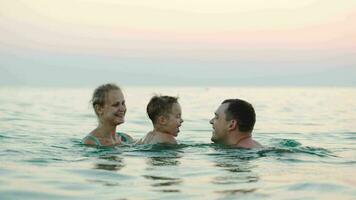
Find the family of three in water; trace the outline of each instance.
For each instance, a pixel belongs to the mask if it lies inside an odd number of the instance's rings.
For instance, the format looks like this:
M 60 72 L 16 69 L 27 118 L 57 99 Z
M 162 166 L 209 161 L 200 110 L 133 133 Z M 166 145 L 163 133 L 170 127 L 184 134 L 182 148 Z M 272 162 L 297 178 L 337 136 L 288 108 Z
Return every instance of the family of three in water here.
M 180 127 L 183 123 L 181 106 L 178 102 L 178 98 L 169 96 L 153 96 L 147 106 L 147 113 L 153 124 L 153 130 L 149 132 L 141 139 L 135 140 L 128 134 L 116 131 L 117 126 L 125 122 L 126 107 L 124 95 L 119 87 L 114 84 L 104 84 L 95 89 L 91 100 L 93 108 L 98 119 L 98 126 L 93 130 L 83 139 L 83 143 L 87 145 L 98 146 L 114 146 L 125 143 L 146 144 L 177 144 L 176 138 Z M 211 140 L 216 143 L 227 145 L 234 147 L 247 148 L 259 148 L 263 146 L 252 138 L 252 133 L 255 122 L 255 112 L 253 106 L 249 103 L 240 99 L 228 99 L 223 101 L 214 114 L 214 117 L 210 120 L 213 130 Z

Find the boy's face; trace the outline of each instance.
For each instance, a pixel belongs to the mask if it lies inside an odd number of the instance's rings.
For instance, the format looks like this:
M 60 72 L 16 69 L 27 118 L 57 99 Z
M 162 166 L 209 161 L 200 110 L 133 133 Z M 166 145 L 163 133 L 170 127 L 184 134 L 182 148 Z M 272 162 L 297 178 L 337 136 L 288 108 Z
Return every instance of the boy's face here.
M 168 117 L 166 117 L 166 122 L 164 128 L 166 133 L 167 133 L 175 137 L 178 135 L 179 129 L 179 128 L 183 122 L 183 120 L 181 117 L 182 114 L 180 104 L 178 103 L 174 103 L 172 106 L 171 114 L 170 112 L 168 115 Z

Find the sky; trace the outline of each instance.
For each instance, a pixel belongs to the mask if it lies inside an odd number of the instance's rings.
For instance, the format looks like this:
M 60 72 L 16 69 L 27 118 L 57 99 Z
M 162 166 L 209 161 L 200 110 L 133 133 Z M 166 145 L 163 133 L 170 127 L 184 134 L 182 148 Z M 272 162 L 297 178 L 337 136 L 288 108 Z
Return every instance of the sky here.
M 145 85 L 262 86 L 356 86 L 356 0 L 248 0 L 149 0 L 15 0 L 0 0 L 0 86 L 15 85 L 46 86 L 89 86 L 112 82 L 122 85 Z

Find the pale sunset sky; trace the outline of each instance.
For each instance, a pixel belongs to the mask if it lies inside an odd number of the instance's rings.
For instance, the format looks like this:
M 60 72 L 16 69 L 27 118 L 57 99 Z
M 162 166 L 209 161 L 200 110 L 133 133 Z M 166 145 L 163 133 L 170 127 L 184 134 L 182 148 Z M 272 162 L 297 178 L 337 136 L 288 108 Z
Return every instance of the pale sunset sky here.
M 0 0 L 0 86 L 17 85 L 44 86 L 89 86 L 110 82 L 115 82 L 121 85 L 157 85 L 246 86 L 356 86 L 356 0 L 227 0 L 98 0 Z

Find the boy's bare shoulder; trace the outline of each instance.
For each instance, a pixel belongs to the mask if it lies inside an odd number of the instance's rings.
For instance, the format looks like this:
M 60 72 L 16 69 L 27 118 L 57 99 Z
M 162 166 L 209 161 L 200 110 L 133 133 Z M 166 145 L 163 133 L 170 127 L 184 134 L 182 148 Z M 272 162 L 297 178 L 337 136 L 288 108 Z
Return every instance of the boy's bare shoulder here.
M 167 134 L 162 134 L 162 133 L 158 136 L 160 137 L 155 138 L 157 139 L 157 143 L 166 144 L 177 144 L 177 142 L 175 138 L 174 137 L 174 136 Z
M 177 142 L 175 138 L 171 135 L 163 133 L 151 131 L 146 134 L 145 137 L 137 141 L 136 144 L 177 144 Z

